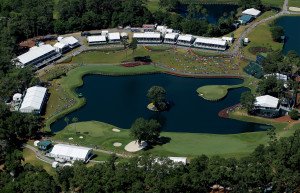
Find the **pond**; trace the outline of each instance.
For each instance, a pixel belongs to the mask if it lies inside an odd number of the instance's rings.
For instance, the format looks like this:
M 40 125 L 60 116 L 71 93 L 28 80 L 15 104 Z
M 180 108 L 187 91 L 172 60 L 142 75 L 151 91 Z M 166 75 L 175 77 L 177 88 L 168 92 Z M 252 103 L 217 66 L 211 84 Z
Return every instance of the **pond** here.
M 299 55 L 300 53 L 300 35 L 299 37 L 300 31 L 300 26 L 299 28 L 300 22 L 300 17 L 292 16 L 284 16 L 286 17 L 282 17 L 277 20 L 277 25 L 281 26 L 283 27 L 285 31 L 286 39 L 283 51 L 286 53 L 291 50 L 295 50 Z
M 208 79 L 186 78 L 163 74 L 153 74 L 149 75 L 125 76 L 112 77 L 114 76 L 88 75 L 83 78 L 84 82 L 83 86 L 77 89 L 77 92 L 83 94 L 87 101 L 86 105 L 66 116 L 71 120 L 75 116 L 81 121 L 86 121 L 95 120 L 105 122 L 121 128 L 129 128 L 136 118 L 140 117 L 157 119 L 163 122 L 163 131 L 201 133 L 228 134 L 259 131 L 266 130 L 269 126 L 258 124 L 245 122 L 229 119 L 220 118 L 217 113 L 223 109 L 238 103 L 241 94 L 248 89 L 243 88 L 231 90 L 226 98 L 218 102 L 210 102 L 203 99 L 197 95 L 196 89 L 201 86 L 206 85 L 215 85 L 226 84 L 230 85 L 243 83 L 241 79 Z M 155 85 L 162 86 L 167 90 L 167 99 L 174 104 L 169 111 L 161 113 L 150 112 L 146 107 L 149 102 L 146 96 L 148 89 Z M 52 132 L 56 132 L 64 128 L 66 125 L 63 118 L 51 125 Z
M 206 16 L 199 14 L 197 18 L 206 18 L 210 24 L 216 24 L 221 17 L 224 16 L 225 12 L 229 16 L 232 11 L 235 12 L 236 12 L 239 6 L 238 5 L 230 4 L 203 4 L 203 6 L 207 11 L 208 14 Z M 178 8 L 177 12 L 181 15 L 185 17 L 188 15 L 187 7 L 186 5 L 182 5 L 182 6 Z

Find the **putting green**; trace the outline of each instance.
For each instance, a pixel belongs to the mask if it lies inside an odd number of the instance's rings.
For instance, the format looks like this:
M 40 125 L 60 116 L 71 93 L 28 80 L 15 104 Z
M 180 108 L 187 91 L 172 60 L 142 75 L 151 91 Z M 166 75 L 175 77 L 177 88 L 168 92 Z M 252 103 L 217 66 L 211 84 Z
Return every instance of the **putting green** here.
M 231 89 L 241 87 L 241 85 L 207 85 L 208 86 L 203 86 L 197 89 L 198 95 L 207 100 L 213 101 L 217 101 L 223 99 L 227 94 L 229 89 Z

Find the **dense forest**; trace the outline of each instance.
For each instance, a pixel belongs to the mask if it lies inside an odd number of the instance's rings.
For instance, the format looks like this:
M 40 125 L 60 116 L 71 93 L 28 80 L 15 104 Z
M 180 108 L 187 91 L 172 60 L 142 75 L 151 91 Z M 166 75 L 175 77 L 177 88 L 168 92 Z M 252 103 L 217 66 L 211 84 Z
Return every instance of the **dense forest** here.
M 42 127 L 40 117 L 28 114 L 23 114 L 16 112 L 11 112 L 4 103 L 16 92 L 21 92 L 27 87 L 40 83 L 30 68 L 18 69 L 11 66 L 11 59 L 19 53 L 17 43 L 27 38 L 52 33 L 63 33 L 75 31 L 113 27 L 120 25 L 140 26 L 144 23 L 153 23 L 166 24 L 173 28 L 189 33 L 211 35 L 226 33 L 225 27 L 234 16 L 222 19 L 215 25 L 208 24 L 207 20 L 200 20 L 193 18 L 193 12 L 186 18 L 172 12 L 158 11 L 152 13 L 146 8 L 144 0 L 59 0 L 57 5 L 48 0 L 1 0 L 0 5 L 0 138 L 0 166 L 4 166 L 0 171 L 0 193 L 18 192 L 115 192 L 209 192 L 211 186 L 219 184 L 237 193 L 246 192 L 264 192 L 271 189 L 275 192 L 295 192 L 300 185 L 300 131 L 295 132 L 292 137 L 277 139 L 273 130 L 269 131 L 270 140 L 267 146 L 260 145 L 251 155 L 240 159 L 200 156 L 191 160 L 187 166 L 174 164 L 162 157 L 158 164 L 156 158 L 149 155 L 133 158 L 127 161 L 119 160 L 113 155 L 108 162 L 88 167 L 80 163 L 75 163 L 74 167 L 65 167 L 58 170 L 54 177 L 41 168 L 22 163 L 22 145 L 26 140 L 37 137 L 40 128 Z M 189 7 L 195 12 L 205 12 L 201 6 L 193 7 L 194 5 Z M 169 4 L 161 4 L 166 9 L 171 9 Z M 54 8 L 58 17 L 53 19 Z

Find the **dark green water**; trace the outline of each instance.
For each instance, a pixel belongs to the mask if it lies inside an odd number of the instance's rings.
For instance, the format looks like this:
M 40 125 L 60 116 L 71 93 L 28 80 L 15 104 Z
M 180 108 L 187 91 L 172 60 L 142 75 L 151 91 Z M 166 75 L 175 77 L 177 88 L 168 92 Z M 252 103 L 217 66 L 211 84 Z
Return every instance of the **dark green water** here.
M 203 99 L 197 95 L 196 89 L 202 85 L 239 84 L 243 81 L 239 79 L 207 79 L 185 78 L 162 74 L 154 74 L 152 75 L 124 76 L 117 77 L 96 75 L 89 75 L 84 77 L 84 85 L 76 90 L 83 95 L 87 101 L 86 105 L 71 114 L 67 115 L 71 120 L 74 117 L 78 117 L 80 121 L 86 121 L 95 120 L 105 122 L 123 128 L 129 128 L 136 118 L 141 117 L 159 119 L 163 124 L 163 131 L 202 133 L 227 134 L 259 131 L 266 130 L 270 126 L 221 118 L 218 116 L 218 112 L 223 109 L 238 103 L 241 94 L 248 89 L 243 88 L 231 90 L 228 95 L 224 100 L 217 102 L 210 102 Z M 168 100 L 175 104 L 173 105 L 169 112 L 155 113 L 150 111 L 146 108 L 148 101 L 146 97 L 147 91 L 153 85 L 163 86 L 166 90 L 168 95 Z M 56 132 L 64 128 L 66 125 L 62 118 L 56 122 L 51 126 L 52 131 Z
M 231 12 L 236 12 L 238 8 L 238 5 L 230 4 L 204 4 L 203 7 L 207 10 L 208 14 L 206 16 L 199 14 L 197 18 L 203 18 L 207 19 L 209 23 L 214 24 L 216 24 L 221 17 L 223 16 L 230 15 Z M 183 5 L 180 7 L 179 7 L 177 12 L 181 15 L 185 17 L 188 15 L 187 6 Z
M 288 16 L 284 16 L 286 17 L 282 17 L 277 20 L 277 25 L 281 26 L 283 27 L 285 31 L 286 39 L 283 51 L 286 53 L 291 50 L 295 50 L 299 55 L 300 53 L 300 17 L 298 16 L 294 16 L 290 17 Z

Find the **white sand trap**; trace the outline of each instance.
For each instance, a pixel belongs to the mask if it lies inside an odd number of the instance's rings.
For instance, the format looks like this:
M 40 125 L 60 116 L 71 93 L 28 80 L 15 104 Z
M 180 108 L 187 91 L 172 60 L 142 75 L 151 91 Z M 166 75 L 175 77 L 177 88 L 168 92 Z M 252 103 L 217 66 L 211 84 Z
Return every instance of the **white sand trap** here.
M 72 136 L 71 138 L 70 136 L 69 140 L 73 140 Z
M 122 143 L 117 142 L 113 143 L 114 148 L 115 147 L 119 147 L 122 146 Z
M 298 7 L 289 7 L 289 10 L 292 11 L 296 12 L 300 12 L 300 8 Z
M 83 139 L 83 136 L 78 137 L 81 139 Z
M 139 146 L 137 139 L 136 141 L 133 141 L 126 145 L 124 149 L 129 152 L 135 152 L 139 151 L 143 149 L 147 146 L 147 143 L 144 141 L 143 140 Z
M 120 129 L 114 128 L 111 130 L 114 132 L 120 132 Z

